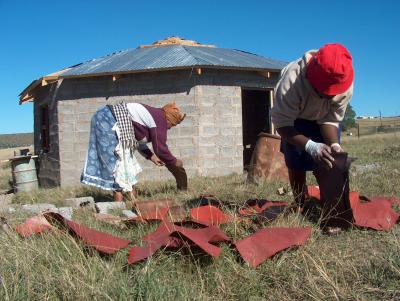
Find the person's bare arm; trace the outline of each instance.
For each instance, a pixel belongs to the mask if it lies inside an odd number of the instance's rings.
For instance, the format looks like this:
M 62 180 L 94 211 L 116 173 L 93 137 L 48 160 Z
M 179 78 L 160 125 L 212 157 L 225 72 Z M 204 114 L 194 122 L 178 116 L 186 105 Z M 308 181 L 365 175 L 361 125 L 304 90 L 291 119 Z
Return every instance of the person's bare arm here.
M 278 132 L 281 137 L 288 142 L 302 149 L 304 149 L 306 144 L 309 139 L 303 135 L 298 132 L 294 127 L 283 127 L 277 129 Z
M 335 144 L 333 143 L 338 143 L 338 127 L 335 126 L 330 124 L 321 124 L 320 127 L 321 134 L 324 140 L 325 144 L 330 145 Z
M 313 158 L 315 160 L 324 164 L 328 167 L 332 168 L 332 162 L 334 162 L 334 158 L 331 155 L 331 147 L 325 144 L 315 142 L 301 134 L 293 127 L 284 127 L 276 129 L 280 135 L 281 135 L 282 139 L 302 149 L 305 149 L 307 153 L 309 153 Z
M 320 130 L 325 142 L 325 144 L 329 145 L 331 148 L 332 152 L 336 153 L 340 153 L 344 151 L 343 150 L 341 146 L 338 142 L 339 130 L 339 128 L 331 124 L 321 124 L 320 126 Z

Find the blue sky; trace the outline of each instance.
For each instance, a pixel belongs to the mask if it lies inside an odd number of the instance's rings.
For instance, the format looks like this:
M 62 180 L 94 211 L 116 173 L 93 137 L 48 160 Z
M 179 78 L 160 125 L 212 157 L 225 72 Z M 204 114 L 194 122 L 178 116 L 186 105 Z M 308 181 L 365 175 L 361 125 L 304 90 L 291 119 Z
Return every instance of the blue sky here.
M 87 1 L 32 1 L 0 0 L 0 99 L 2 106 L 0 117 L 0 133 L 31 132 L 33 125 L 32 103 L 18 106 L 18 94 L 33 80 L 62 68 L 123 49 L 134 48 L 141 44 L 148 44 L 171 35 L 175 35 L 220 47 L 240 49 L 280 60 L 291 61 L 301 56 L 306 50 L 318 48 L 328 42 L 338 42 L 344 44 L 352 53 L 355 70 L 355 91 L 352 104 L 358 115 L 378 115 L 380 109 L 385 116 L 400 114 L 400 78 L 398 73 L 400 69 L 400 1 L 353 1 L 349 0 L 311 1 L 233 1 Z

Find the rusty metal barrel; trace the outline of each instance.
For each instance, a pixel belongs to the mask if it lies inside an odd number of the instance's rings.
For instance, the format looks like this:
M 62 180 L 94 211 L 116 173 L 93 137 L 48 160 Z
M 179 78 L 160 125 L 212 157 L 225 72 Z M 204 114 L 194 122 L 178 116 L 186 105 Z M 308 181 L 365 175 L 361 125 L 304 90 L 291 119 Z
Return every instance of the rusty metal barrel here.
M 33 157 L 28 155 L 29 156 L 18 156 L 11 159 L 12 174 L 13 180 L 14 191 L 17 192 L 23 191 L 24 192 L 28 192 L 33 190 L 38 189 L 38 181 L 35 161 Z
M 275 180 L 288 181 L 288 173 L 283 154 L 280 151 L 280 146 L 281 140 L 280 136 L 261 132 L 258 136 L 258 139 L 254 150 L 251 158 L 247 181 L 252 182 L 257 182 L 261 180 L 268 181 Z

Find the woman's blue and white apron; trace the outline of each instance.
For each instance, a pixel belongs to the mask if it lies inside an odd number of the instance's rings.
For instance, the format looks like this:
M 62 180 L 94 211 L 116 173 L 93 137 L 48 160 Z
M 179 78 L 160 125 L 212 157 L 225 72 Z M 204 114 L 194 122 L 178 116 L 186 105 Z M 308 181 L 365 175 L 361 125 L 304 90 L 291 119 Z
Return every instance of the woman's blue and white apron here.
M 115 118 L 109 108 L 106 106 L 97 111 L 92 118 L 90 132 L 88 152 L 84 168 L 81 177 L 81 182 L 85 184 L 101 188 L 106 190 L 121 191 L 132 191 L 132 185 L 137 183 L 136 177 L 142 170 L 136 158 L 130 149 L 124 149 L 119 142 L 119 129 Z

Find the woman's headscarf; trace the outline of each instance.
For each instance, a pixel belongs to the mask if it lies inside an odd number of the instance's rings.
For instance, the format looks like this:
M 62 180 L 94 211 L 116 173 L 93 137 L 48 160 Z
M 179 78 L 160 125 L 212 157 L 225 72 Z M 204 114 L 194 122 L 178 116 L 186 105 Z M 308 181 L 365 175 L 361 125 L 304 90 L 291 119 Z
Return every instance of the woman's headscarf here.
M 186 115 L 177 107 L 175 103 L 169 103 L 162 107 L 168 126 L 168 128 L 170 128 L 177 125 L 183 121 Z

